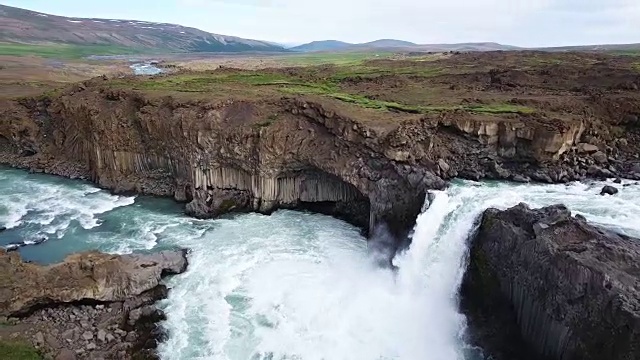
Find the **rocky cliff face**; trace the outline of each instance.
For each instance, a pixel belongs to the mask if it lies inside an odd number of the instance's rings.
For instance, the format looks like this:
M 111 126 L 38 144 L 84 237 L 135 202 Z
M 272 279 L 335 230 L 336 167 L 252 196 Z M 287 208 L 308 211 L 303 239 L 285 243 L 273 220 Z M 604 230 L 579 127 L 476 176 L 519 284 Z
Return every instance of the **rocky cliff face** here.
M 186 251 L 166 251 L 154 254 L 117 256 L 93 252 L 70 255 L 64 262 L 48 266 L 42 266 L 23 262 L 17 253 L 8 254 L 0 249 L 0 317 L 4 325 L 0 334 L 0 340 L 19 339 L 33 344 L 45 357 L 59 360 L 88 359 L 157 359 L 155 348 L 163 335 L 157 324 L 165 315 L 153 305 L 168 295 L 168 289 L 159 282 L 165 276 L 185 272 L 187 265 Z
M 640 358 L 640 311 L 638 275 L 640 271 L 640 240 L 623 236 L 590 225 L 583 219 L 571 217 L 570 211 L 560 205 L 533 211 L 522 204 L 505 211 L 490 209 L 485 212 L 478 232 L 473 240 L 470 261 L 462 289 L 463 306 L 469 314 L 475 340 L 489 345 L 489 350 L 501 349 L 497 358 L 512 359 L 542 359 L 627 360 Z
M 199 217 L 212 217 L 231 211 L 257 211 L 268 213 L 279 208 L 304 208 L 335 215 L 369 231 L 383 221 L 399 239 L 411 228 L 424 200 L 425 190 L 444 187 L 446 180 L 457 176 L 475 179 L 485 178 L 558 182 L 584 178 L 594 161 L 588 159 L 573 166 L 564 158 L 576 152 L 586 124 L 579 120 L 557 120 L 551 125 L 536 117 L 475 115 L 457 111 L 418 117 L 393 118 L 384 123 L 352 116 L 334 103 L 318 98 L 284 98 L 276 100 L 181 100 L 174 97 L 146 95 L 140 92 L 115 90 L 102 84 L 103 79 L 95 79 L 72 87 L 55 97 L 4 102 L 0 120 L 0 162 L 72 177 L 86 177 L 102 186 L 119 192 L 128 191 L 172 197 L 188 203 L 186 212 Z M 609 169 L 598 167 L 594 173 L 615 176 Z
M 54 304 L 81 302 L 87 300 L 98 302 L 108 302 L 123 301 L 153 289 L 160 285 L 161 278 L 167 275 L 185 272 L 187 265 L 186 252 L 163 252 L 151 255 L 130 255 L 116 256 L 99 253 L 86 253 L 70 255 L 64 262 L 46 267 L 23 262 L 17 253 L 7 254 L 0 249 L 0 268 L 3 275 L 0 281 L 3 291 L 0 300 L 0 316 L 14 316 L 27 314 L 36 309 Z

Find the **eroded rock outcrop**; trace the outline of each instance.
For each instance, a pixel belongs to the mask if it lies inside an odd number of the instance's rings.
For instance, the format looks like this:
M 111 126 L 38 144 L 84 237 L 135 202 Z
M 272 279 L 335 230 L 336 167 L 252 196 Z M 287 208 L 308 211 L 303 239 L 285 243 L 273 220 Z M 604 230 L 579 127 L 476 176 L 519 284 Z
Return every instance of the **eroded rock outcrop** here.
M 474 341 L 483 343 L 499 359 L 627 360 L 640 358 L 640 267 L 640 240 L 624 236 L 590 225 L 581 217 L 572 218 L 569 210 L 560 205 L 532 211 L 524 203 L 505 211 L 490 209 L 484 213 L 478 232 L 473 239 L 470 261 L 462 288 L 463 307 L 469 315 Z
M 111 255 L 95 252 L 73 254 L 66 258 L 64 262 L 48 266 L 42 266 L 23 262 L 17 253 L 7 254 L 0 249 L 0 271 L 3 275 L 0 281 L 2 292 L 0 299 L 0 316 L 12 316 L 27 314 L 35 309 L 52 305 L 85 301 L 106 302 L 123 301 L 158 287 L 163 276 L 182 273 L 187 267 L 186 251 L 168 251 L 146 255 Z
M 144 255 L 111 255 L 94 252 L 75 254 L 66 258 L 64 262 L 48 266 L 42 266 L 23 262 L 17 253 L 8 254 L 0 249 L 0 316 L 5 324 L 0 340 L 17 339 L 30 342 L 48 358 L 73 359 L 157 359 L 155 348 L 163 334 L 157 323 L 165 318 L 163 312 L 155 307 L 155 302 L 168 296 L 168 289 L 159 282 L 165 276 L 185 272 L 187 265 L 186 251 L 167 251 Z

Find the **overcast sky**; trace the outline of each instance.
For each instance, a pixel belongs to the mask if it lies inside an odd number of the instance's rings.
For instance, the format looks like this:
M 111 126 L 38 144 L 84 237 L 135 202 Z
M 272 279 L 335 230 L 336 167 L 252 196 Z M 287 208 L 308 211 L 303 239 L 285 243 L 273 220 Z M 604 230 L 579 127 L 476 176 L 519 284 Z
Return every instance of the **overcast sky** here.
M 364 42 L 384 38 L 392 38 L 422 43 L 448 43 L 490 41 L 522 46 L 547 46 L 616 43 L 640 43 L 640 0 L 319 0 L 155 0 L 151 1 L 123 0 L 0 0 L 1 4 L 72 17 L 102 17 L 176 23 L 220 34 L 287 43 L 302 43 L 315 40 L 334 39 L 352 42 Z

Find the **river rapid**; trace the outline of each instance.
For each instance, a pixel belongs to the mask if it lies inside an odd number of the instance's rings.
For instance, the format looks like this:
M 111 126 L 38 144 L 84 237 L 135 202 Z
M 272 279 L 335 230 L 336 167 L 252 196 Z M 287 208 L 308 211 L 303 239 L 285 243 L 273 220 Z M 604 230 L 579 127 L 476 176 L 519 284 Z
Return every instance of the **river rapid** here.
M 640 186 L 619 187 L 621 192 L 614 197 L 598 195 L 604 183 L 556 185 L 521 185 L 494 182 L 480 183 L 456 181 L 445 191 L 435 192 L 435 198 L 417 220 L 411 247 L 394 258 L 397 273 L 377 267 L 365 240 L 354 226 L 327 216 L 293 211 L 279 211 L 271 216 L 252 214 L 235 215 L 213 220 L 198 220 L 184 216 L 179 205 L 167 199 L 112 195 L 88 183 L 0 167 L 0 225 L 9 228 L 0 234 L 0 246 L 14 243 L 31 244 L 45 240 L 41 244 L 24 246 L 19 250 L 25 259 L 43 263 L 58 262 L 71 253 L 91 249 L 120 254 L 178 247 L 191 248 L 189 271 L 169 280 L 170 296 L 160 304 L 169 318 L 163 325 L 170 336 L 159 348 L 161 358 L 167 360 L 223 359 L 234 360 L 392 360 L 482 360 L 481 352 L 464 344 L 465 318 L 458 311 L 457 293 L 465 267 L 469 235 L 479 214 L 488 207 L 506 208 L 524 202 L 536 207 L 562 203 L 594 223 L 640 238 Z

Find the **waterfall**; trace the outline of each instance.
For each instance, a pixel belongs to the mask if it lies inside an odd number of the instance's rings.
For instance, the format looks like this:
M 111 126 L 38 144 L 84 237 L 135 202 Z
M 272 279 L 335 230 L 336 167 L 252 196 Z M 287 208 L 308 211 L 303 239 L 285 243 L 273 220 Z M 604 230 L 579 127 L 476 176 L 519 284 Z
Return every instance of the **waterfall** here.
M 640 207 L 635 203 L 640 197 L 640 186 L 632 186 L 625 189 L 617 197 L 604 197 L 597 195 L 604 183 L 575 183 L 567 185 L 514 185 L 502 183 L 487 183 L 457 182 L 446 191 L 434 192 L 435 197 L 428 208 L 417 219 L 410 248 L 396 256 L 393 263 L 398 267 L 397 282 L 398 290 L 424 299 L 425 313 L 435 328 L 428 332 L 430 347 L 430 360 L 447 359 L 471 359 L 470 350 L 463 341 L 466 324 L 465 317 L 459 312 L 458 293 L 465 270 L 470 238 L 477 220 L 484 210 L 491 207 L 503 209 L 525 202 L 534 207 L 540 207 L 563 203 L 576 213 L 584 216 L 592 222 L 631 236 L 640 236 L 640 225 L 626 220 L 640 214 Z M 558 334 L 564 333 L 562 329 L 552 329 Z

